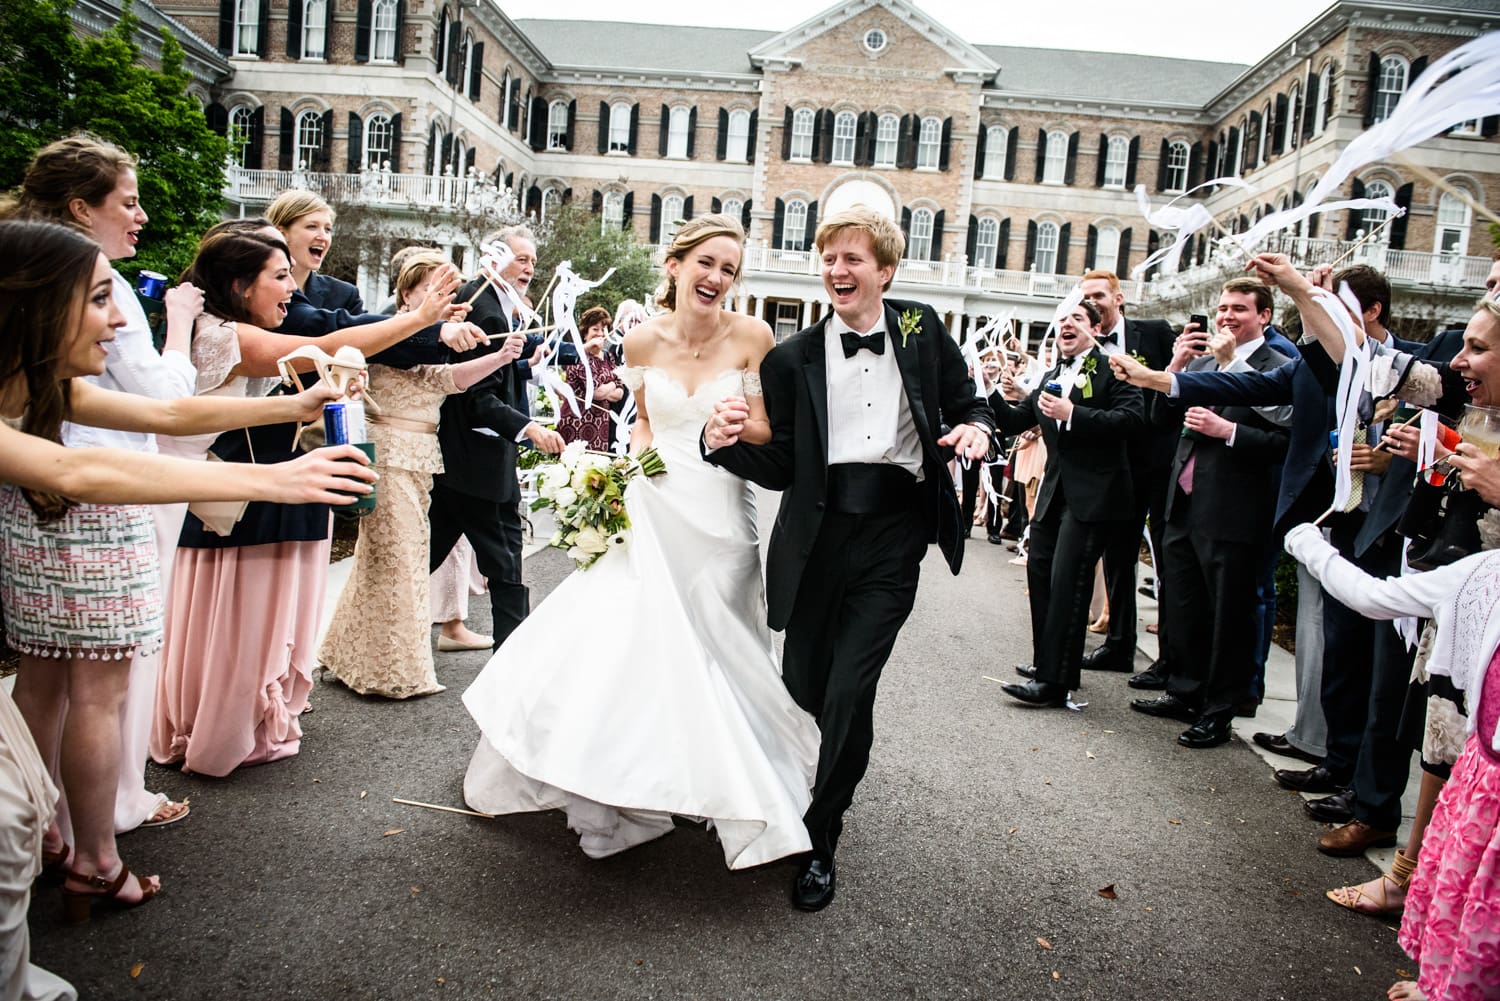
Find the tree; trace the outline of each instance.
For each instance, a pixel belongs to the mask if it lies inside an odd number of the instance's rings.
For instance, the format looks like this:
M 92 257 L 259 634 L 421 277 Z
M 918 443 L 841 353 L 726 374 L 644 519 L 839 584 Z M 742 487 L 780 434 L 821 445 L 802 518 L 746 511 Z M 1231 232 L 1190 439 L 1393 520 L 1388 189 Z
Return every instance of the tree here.
M 228 154 L 227 141 L 210 130 L 203 112 L 186 91 L 191 78 L 183 66 L 183 49 L 171 33 L 163 29 L 161 67 L 155 70 L 143 64 L 135 38 L 140 25 L 126 0 L 118 22 L 98 38 L 78 39 L 71 34 L 67 0 L 6 0 L 0 22 L 0 188 L 19 185 L 30 157 L 44 144 L 82 130 L 109 140 L 136 155 L 142 204 L 150 218 L 129 270 L 151 269 L 175 276 L 190 262 L 200 234 L 221 216 L 224 165 Z
M 538 262 L 534 286 L 538 294 L 551 278 L 560 262 L 569 260 L 574 271 L 585 279 L 596 279 L 612 267 L 616 270 L 605 284 L 581 297 L 576 311 L 579 315 L 590 306 L 601 306 L 613 312 L 620 301 L 629 297 L 645 303 L 659 283 L 660 276 L 648 248 L 636 242 L 631 233 L 612 227 L 601 227 L 600 217 L 583 206 L 570 204 L 555 208 L 538 235 Z

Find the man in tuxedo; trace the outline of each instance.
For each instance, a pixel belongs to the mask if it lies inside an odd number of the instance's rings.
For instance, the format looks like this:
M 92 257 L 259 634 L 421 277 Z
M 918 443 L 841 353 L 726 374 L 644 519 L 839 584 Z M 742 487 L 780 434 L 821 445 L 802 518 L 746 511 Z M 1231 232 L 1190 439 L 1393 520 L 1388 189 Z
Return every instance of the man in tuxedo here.
M 494 645 L 496 649 L 529 613 L 529 593 L 522 580 L 522 520 L 516 466 L 518 444 L 524 440 L 544 451 L 558 454 L 565 444 L 558 433 L 531 420 L 526 403 L 526 385 L 513 363 L 502 367 L 461 394 L 448 395 L 442 407 L 438 433 L 445 470 L 434 478 L 430 510 L 430 568 L 439 568 L 461 534 L 467 537 L 474 549 L 479 570 L 488 580 L 492 608 Z M 491 283 L 475 300 L 468 319 L 487 334 L 491 342 L 475 351 L 500 350 L 510 333 L 523 325 L 518 305 Z M 503 230 L 493 238 L 505 242 L 516 256 L 501 275 L 522 296 L 534 273 L 537 251 L 530 231 L 520 227 Z M 459 291 L 458 301 L 468 301 L 485 282 L 482 278 L 471 281 Z
M 1161 427 L 1179 428 L 1162 544 L 1157 553 L 1163 588 L 1163 636 L 1167 638 L 1167 684 L 1164 696 L 1131 702 L 1134 710 L 1193 723 L 1177 740 L 1189 748 L 1207 748 L 1228 742 L 1235 707 L 1246 698 L 1256 669 L 1257 585 L 1266 551 L 1271 547 L 1271 524 L 1276 498 L 1275 472 L 1285 457 L 1287 430 L 1249 407 L 1189 407 L 1157 394 L 1152 419 Z M 1231 371 L 1239 361 L 1246 369 L 1265 372 L 1290 362 L 1292 358 L 1269 347 L 1263 333 L 1273 314 L 1272 291 L 1256 279 L 1240 278 L 1228 282 L 1221 291 L 1209 353 L 1202 353 L 1198 331 L 1186 331 L 1179 340 L 1169 371 Z
M 1100 311 L 1086 298 L 1066 311 L 1058 323 L 1056 343 L 1060 359 L 1028 397 L 1010 403 L 1001 392 L 989 398 L 1000 428 L 1013 435 L 1039 426 L 1048 456 L 1030 527 L 1027 573 L 1034 651 L 1033 663 L 1017 668 L 1028 682 L 1003 686 L 1005 693 L 1028 704 L 1061 708 L 1079 680 L 1094 567 L 1121 526 L 1134 517 L 1135 506 L 1128 445 L 1146 420 L 1140 390 L 1115 378 L 1094 339 L 1100 334 Z M 1013 380 L 1003 384 L 1019 397 Z
M 832 314 L 769 351 L 759 368 L 773 436 L 767 444 L 754 446 L 737 440 L 748 412 L 742 400 L 722 401 L 703 430 L 706 460 L 783 495 L 767 560 L 768 623 L 786 633 L 782 677 L 796 702 L 816 718 L 823 737 L 812 800 L 804 818 L 812 845 L 793 886 L 794 904 L 804 910 L 821 910 L 836 891 L 834 859 L 845 812 L 868 765 L 877 682 L 915 599 L 921 559 L 935 538 L 954 574 L 960 569 L 966 530 L 947 464 L 954 452 L 978 462 L 989 448 L 993 416 L 974 390 L 965 359 L 930 305 L 884 298 L 904 250 L 904 237 L 893 221 L 861 206 L 832 215 L 819 225 L 815 239 Z
M 1133 671 L 1137 637 L 1136 586 L 1142 533 L 1149 519 L 1153 551 L 1160 551 L 1170 471 L 1178 439 L 1176 428 L 1159 428 L 1146 421 L 1128 440 L 1133 503 L 1128 518 L 1111 526 L 1104 554 L 1104 576 L 1109 614 L 1108 634 L 1104 643 L 1084 659 L 1083 666 L 1089 669 Z M 1091 270 L 1083 276 L 1080 287 L 1085 298 L 1099 309 L 1101 332 L 1097 346 L 1106 359 L 1121 352 L 1139 359 L 1153 369 L 1165 369 L 1172 356 L 1174 332 L 1166 321 L 1129 318 L 1123 314 L 1124 296 L 1117 276 L 1111 271 Z M 1142 404 L 1149 414 L 1156 393 L 1145 392 Z

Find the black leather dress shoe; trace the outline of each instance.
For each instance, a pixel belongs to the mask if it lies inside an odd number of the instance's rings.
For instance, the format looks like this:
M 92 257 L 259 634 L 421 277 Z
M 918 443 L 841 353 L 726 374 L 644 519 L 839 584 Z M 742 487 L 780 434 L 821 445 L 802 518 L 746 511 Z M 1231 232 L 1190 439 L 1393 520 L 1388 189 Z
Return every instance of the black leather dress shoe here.
M 835 894 L 835 867 L 833 861 L 812 855 L 803 865 L 793 885 L 793 903 L 798 909 L 811 912 L 823 909 L 831 902 Z
M 1333 774 L 1322 766 L 1318 765 L 1305 770 L 1280 769 L 1275 771 L 1274 776 L 1278 784 L 1287 789 L 1302 792 L 1332 794 L 1344 788 L 1344 783 L 1337 780 Z
M 1126 682 L 1129 687 L 1141 690 L 1164 690 L 1168 681 L 1167 672 L 1165 666 L 1161 661 L 1157 661 L 1147 669 L 1131 676 Z
M 988 534 L 987 539 L 988 543 L 995 545 L 1001 545 L 1006 541 L 1000 534 Z
M 1233 715 L 1225 713 L 1215 713 L 1210 715 L 1204 715 L 1178 737 L 1177 742 L 1182 746 L 1194 749 L 1205 749 L 1221 745 L 1228 742 L 1232 735 L 1231 726 Z
M 1273 734 L 1266 732 L 1258 732 L 1252 735 L 1253 742 L 1258 746 L 1266 750 L 1279 755 L 1295 758 L 1317 766 L 1323 759 L 1290 743 L 1283 734 Z
M 1325 823 L 1346 824 L 1354 818 L 1354 797 L 1352 789 L 1345 789 L 1325 797 L 1306 801 L 1302 805 L 1306 813 L 1314 819 Z
M 1134 710 L 1150 716 L 1174 719 L 1188 723 L 1195 723 L 1200 715 L 1199 709 L 1183 701 L 1169 692 L 1153 699 L 1133 699 L 1129 705 Z
M 1015 672 L 1023 678 L 1032 679 L 1036 679 L 1037 670 L 1035 665 L 1031 663 L 1016 665 Z
M 1082 658 L 1081 667 L 1088 670 L 1130 672 L 1134 671 L 1133 657 L 1111 650 L 1106 646 L 1101 646 Z
M 1068 691 L 1064 685 L 1035 680 L 1024 683 L 1015 683 L 1002 686 L 1002 691 L 1021 702 L 1033 705 L 1051 707 L 1065 707 Z

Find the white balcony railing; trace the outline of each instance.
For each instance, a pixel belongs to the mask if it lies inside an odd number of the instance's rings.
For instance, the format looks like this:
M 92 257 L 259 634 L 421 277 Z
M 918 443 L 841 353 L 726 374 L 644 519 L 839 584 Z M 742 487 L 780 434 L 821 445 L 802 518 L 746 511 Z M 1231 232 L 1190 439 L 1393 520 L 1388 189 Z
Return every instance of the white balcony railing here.
M 360 173 L 327 173 L 302 170 L 250 170 L 232 166 L 226 169 L 225 196 L 236 204 L 269 202 L 281 192 L 290 188 L 316 191 L 332 202 L 404 209 L 444 209 L 476 211 L 487 208 L 497 208 L 514 197 L 508 189 L 497 189 L 492 179 L 475 171 L 467 176 L 399 174 L 386 169 L 370 169 Z

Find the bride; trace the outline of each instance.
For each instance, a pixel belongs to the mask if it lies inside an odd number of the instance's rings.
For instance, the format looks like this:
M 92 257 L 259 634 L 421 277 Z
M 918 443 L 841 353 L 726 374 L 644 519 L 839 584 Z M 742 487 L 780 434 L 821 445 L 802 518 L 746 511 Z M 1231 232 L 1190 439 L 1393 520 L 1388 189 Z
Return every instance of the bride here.
M 706 215 L 683 224 L 666 255 L 667 287 L 658 302 L 669 311 L 633 329 L 623 342 L 627 367 L 617 373 L 635 393 L 638 416 L 631 435 L 632 452 L 654 445 L 668 467 L 666 475 L 633 479 L 624 497 L 632 525 L 630 541 L 566 580 L 504 643 L 462 698 L 483 733 L 465 777 L 465 798 L 472 808 L 494 814 L 562 808 L 588 856 L 603 858 L 672 831 L 674 815 L 709 821 L 732 869 L 745 868 L 811 849 L 801 817 L 808 806 L 820 739 L 813 719 L 795 704 L 784 688 L 766 619 L 754 500 L 746 482 L 701 460 L 698 436 L 717 401 L 743 396 L 750 414 L 741 439 L 762 442 L 771 437 L 757 372 L 774 339 L 765 322 L 724 309 L 739 274 L 744 234 L 731 216 Z M 601 611 L 609 626 L 594 630 Z

